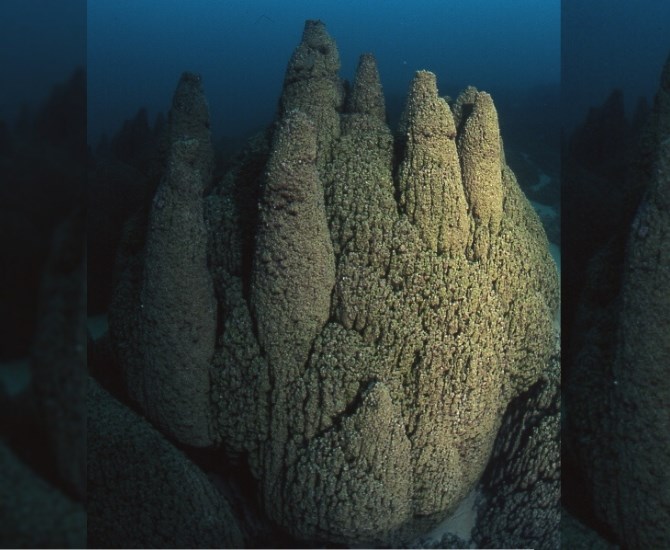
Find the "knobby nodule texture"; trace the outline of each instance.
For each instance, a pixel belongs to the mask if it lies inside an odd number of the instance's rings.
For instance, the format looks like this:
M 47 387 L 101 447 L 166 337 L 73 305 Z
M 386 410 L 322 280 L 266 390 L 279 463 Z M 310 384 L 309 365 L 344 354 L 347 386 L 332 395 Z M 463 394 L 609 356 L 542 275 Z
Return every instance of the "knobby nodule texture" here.
M 266 514 L 294 536 L 305 540 L 349 544 L 403 544 L 445 518 L 476 484 L 488 462 L 507 405 L 541 378 L 555 351 L 554 317 L 558 304 L 558 278 L 542 225 L 505 162 L 497 116 L 491 96 L 468 87 L 451 105 L 438 95 L 435 74 L 420 70 L 413 78 L 396 138 L 386 125 L 384 99 L 374 56 L 363 54 L 351 88 L 340 81 L 338 49 L 320 21 L 309 21 L 287 68 L 276 124 L 250 144 L 236 166 L 210 187 L 212 160 L 207 106 L 199 77 L 186 73 L 179 82 L 169 120 L 169 153 L 165 174 L 153 201 L 145 229 L 129 226 L 119 257 L 119 276 L 110 313 L 110 334 L 124 372 L 128 393 L 155 427 L 183 444 L 203 447 L 222 445 L 231 456 L 244 457 L 258 482 Z
M 577 317 L 580 330 L 565 394 L 568 434 L 565 446 L 577 460 L 591 497 L 595 516 L 609 527 L 619 543 L 629 548 L 662 547 L 670 537 L 670 476 L 666 467 L 670 458 L 670 433 L 668 359 L 670 355 L 670 261 L 668 241 L 670 222 L 670 61 L 669 57 L 663 69 L 653 108 L 642 134 L 636 160 L 639 170 L 629 184 L 644 188 L 643 195 L 630 227 L 623 226 L 612 240 L 621 239 L 624 260 L 617 262 L 612 242 L 590 261 L 587 285 Z M 609 300 L 602 298 L 613 286 L 617 290 Z M 614 273 L 619 280 L 613 285 Z

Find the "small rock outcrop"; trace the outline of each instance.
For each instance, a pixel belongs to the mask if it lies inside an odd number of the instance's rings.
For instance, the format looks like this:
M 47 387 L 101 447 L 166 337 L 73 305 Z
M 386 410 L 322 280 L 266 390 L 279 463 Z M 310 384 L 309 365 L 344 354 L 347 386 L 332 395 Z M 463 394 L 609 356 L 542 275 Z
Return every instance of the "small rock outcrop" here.
M 93 547 L 144 548 L 177 547 L 182 548 L 243 547 L 243 538 L 226 498 L 215 488 L 206 475 L 147 422 L 113 397 L 90 378 L 88 384 L 88 447 L 89 451 L 87 527 L 88 545 Z

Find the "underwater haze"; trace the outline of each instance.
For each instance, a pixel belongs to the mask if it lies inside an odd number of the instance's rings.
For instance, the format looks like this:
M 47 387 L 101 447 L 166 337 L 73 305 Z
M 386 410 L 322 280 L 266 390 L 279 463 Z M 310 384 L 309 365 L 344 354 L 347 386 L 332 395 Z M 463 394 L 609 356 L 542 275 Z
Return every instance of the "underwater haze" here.
M 86 42 L 86 0 L 66 0 L 55 2 L 48 0 L 1 0 L 0 5 L 0 65 L 3 71 L 3 79 L 0 88 L 0 119 L 14 120 L 23 104 L 35 107 L 46 98 L 53 85 L 68 79 L 75 69 L 84 65 Z
M 360 52 L 374 52 L 390 109 L 404 97 L 414 71 L 424 68 L 437 73 L 441 93 L 453 95 L 469 84 L 494 93 L 498 90 L 513 91 L 558 84 L 560 77 L 560 0 L 492 0 L 368 1 L 342 0 L 337 2 L 321 0 L 276 1 L 158 0 L 89 0 L 88 5 L 88 141 L 94 146 L 102 134 L 114 135 L 124 119 L 132 117 L 141 106 L 147 107 L 150 119 L 167 110 L 179 75 L 186 70 L 201 73 L 212 116 L 213 136 L 245 136 L 273 121 L 286 63 L 297 43 L 306 19 L 322 19 L 339 46 L 343 77 L 352 79 Z
M 563 104 L 564 127 L 569 131 L 583 119 L 589 107 L 602 104 L 615 87 L 623 92 L 627 111 L 630 116 L 639 96 L 645 97 L 650 102 L 658 86 L 659 76 L 670 47 L 668 27 L 670 20 L 670 3 L 666 0 L 641 0 L 634 2 L 613 2 L 609 0 L 562 0 L 562 69 L 561 89 Z

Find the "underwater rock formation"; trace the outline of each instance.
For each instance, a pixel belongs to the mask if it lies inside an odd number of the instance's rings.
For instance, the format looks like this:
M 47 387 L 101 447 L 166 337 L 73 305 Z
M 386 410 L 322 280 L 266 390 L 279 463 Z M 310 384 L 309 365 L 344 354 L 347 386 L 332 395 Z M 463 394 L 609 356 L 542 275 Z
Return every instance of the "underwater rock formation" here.
M 82 205 L 85 186 L 86 73 L 78 68 L 65 84 L 55 86 L 35 117 L 25 115 L 19 126 L 4 136 L 8 140 L 0 154 L 0 257 L 3 290 L 0 302 L 0 426 L 0 538 L 3 547 L 83 547 L 86 543 L 86 368 L 85 360 L 86 286 L 85 224 Z
M 146 109 L 141 108 L 133 118 L 125 121 L 119 131 L 109 139 L 104 135 L 94 152 L 89 149 L 87 172 L 87 188 L 86 203 L 88 244 L 87 257 L 87 308 L 89 316 L 106 314 L 114 287 L 114 263 L 124 223 L 132 216 L 148 207 L 164 173 L 168 152 L 168 138 L 165 119 L 162 113 L 157 114 L 153 127 L 149 126 Z
M 200 470 L 143 419 L 115 399 L 93 380 L 89 378 L 88 397 L 88 439 L 89 457 L 88 480 L 88 545 L 95 547 L 157 548 L 164 547 L 194 548 L 223 547 L 242 547 L 243 539 L 227 501 Z
M 498 435 L 490 463 L 479 485 L 480 498 L 477 507 L 477 521 L 474 531 L 473 538 L 478 548 L 532 547 L 538 550 L 555 549 L 561 547 L 560 532 L 561 513 L 559 504 L 561 484 L 560 469 L 560 352 L 558 347 L 550 367 L 532 387 L 511 402 Z
M 585 335 L 578 344 L 566 395 L 570 433 L 569 446 L 576 457 L 592 498 L 595 515 L 609 527 L 619 542 L 629 548 L 663 547 L 670 537 L 670 479 L 666 466 L 670 459 L 668 361 L 670 354 L 670 302 L 668 290 L 670 283 L 670 259 L 667 254 L 670 196 L 670 58 L 665 65 L 651 118 L 642 142 L 642 158 L 651 160 L 647 169 L 646 190 L 628 233 L 622 269 L 608 246 L 591 264 L 591 277 L 585 293 L 585 302 L 580 313 Z M 611 298 L 605 301 L 599 288 L 603 281 L 609 283 Z M 609 272 L 618 268 L 623 271 L 614 283 Z
M 213 354 L 216 325 L 216 306 L 206 258 L 207 240 L 203 216 L 202 192 L 211 175 L 213 153 L 210 141 L 208 106 L 203 94 L 199 77 L 186 72 L 178 84 L 170 113 L 170 147 L 166 173 L 155 195 L 149 217 L 141 269 L 138 284 L 121 287 L 113 298 L 119 306 L 111 312 L 123 309 L 123 314 L 116 317 L 112 325 L 117 332 L 115 338 L 129 344 L 119 347 L 130 394 L 142 407 L 149 418 L 166 433 L 185 443 L 205 447 L 213 442 L 209 405 L 209 362 Z
M 620 473 L 616 478 L 619 492 L 621 537 L 629 547 L 658 547 L 670 541 L 670 475 L 665 467 L 670 463 L 670 382 L 668 378 L 670 346 L 670 265 L 668 231 L 670 227 L 670 58 L 666 64 L 656 102 L 657 157 L 651 183 L 634 219 L 628 241 L 623 278 L 623 287 L 618 344 L 613 369 L 613 413 L 618 421 L 614 429 Z
M 28 548 L 49 547 L 72 548 L 83 548 L 86 544 L 86 512 L 82 504 L 70 499 L 46 481 L 20 460 L 4 442 L 0 439 L 0 466 L 2 473 L 0 480 L 0 539 L 5 547 Z
M 85 296 L 84 212 L 80 209 L 56 227 L 48 260 L 42 275 L 41 302 L 33 348 L 27 386 L 14 396 L 5 396 L 4 383 L 0 385 L 0 539 L 6 547 L 83 547 L 86 541 L 86 433 Z
M 85 346 L 86 338 L 85 229 L 83 209 L 79 209 L 57 228 L 54 235 L 51 252 L 43 277 L 40 315 L 37 325 L 32 358 L 33 391 L 36 401 L 35 409 L 45 424 L 52 455 L 63 484 L 71 495 L 84 502 L 86 497 L 86 379 Z
M 202 197 L 206 138 L 173 137 L 173 160 L 154 200 L 145 238 L 141 224 L 129 230 L 120 265 L 121 274 L 110 316 L 110 331 L 132 398 L 161 430 L 183 443 L 204 446 L 219 441 L 230 456 L 245 459 L 258 482 L 267 515 L 294 536 L 305 541 L 356 545 L 405 544 L 446 517 L 476 484 L 488 462 L 507 404 L 534 385 L 551 364 L 555 345 L 553 318 L 558 305 L 557 274 L 541 224 L 504 161 L 495 108 L 489 95 L 469 87 L 452 109 L 438 94 L 433 73 L 418 71 L 411 85 L 398 144 L 385 122 L 383 93 L 373 56 L 363 55 L 351 90 L 340 81 L 338 48 L 320 21 L 307 21 L 302 40 L 288 64 L 276 125 L 251 145 L 240 162 Z M 201 104 L 201 91 L 181 80 L 172 108 Z M 202 129 L 202 108 L 186 107 L 193 127 Z

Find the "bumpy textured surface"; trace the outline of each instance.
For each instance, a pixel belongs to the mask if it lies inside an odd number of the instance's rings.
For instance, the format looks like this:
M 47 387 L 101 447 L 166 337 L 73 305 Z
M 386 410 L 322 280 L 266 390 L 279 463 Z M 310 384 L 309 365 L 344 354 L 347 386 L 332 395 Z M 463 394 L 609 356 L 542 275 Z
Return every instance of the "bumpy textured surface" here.
M 281 276 L 273 278 L 274 292 L 286 308 L 279 315 L 271 297 L 252 290 L 247 307 L 243 296 L 236 299 L 235 320 L 223 328 L 223 347 L 229 360 L 218 366 L 226 383 L 220 402 L 236 402 L 254 395 L 269 407 L 259 415 L 248 415 L 243 429 L 256 437 L 223 436 L 225 441 L 245 444 L 237 452 L 263 450 L 257 459 L 268 513 L 302 539 L 350 542 L 387 542 L 448 513 L 473 485 L 485 465 L 507 401 L 534 382 L 552 355 L 551 316 L 557 303 L 556 276 L 537 217 L 522 196 L 510 171 L 501 163 L 500 138 L 491 97 L 475 91 L 463 120 L 460 138 L 448 105 L 438 97 L 434 74 L 418 72 L 409 93 L 402 159 L 393 159 L 393 139 L 380 114 L 378 100 L 349 100 L 355 111 L 339 114 L 339 85 L 332 41 L 319 23 L 310 23 L 288 69 L 283 103 L 330 124 L 316 124 L 316 140 L 311 125 L 295 123 L 296 113 L 285 110 L 271 149 L 256 243 L 253 280 L 266 277 L 269 264 L 257 260 L 267 254 L 267 224 L 276 218 L 287 231 L 301 224 L 302 198 L 277 197 L 276 166 L 299 178 L 307 196 L 318 178 L 323 189 L 334 258 L 319 229 L 311 231 L 312 265 L 297 273 L 291 270 L 305 261 L 299 255 L 303 235 L 289 240 L 272 266 Z M 352 94 L 372 99 L 382 95 L 370 55 L 361 61 Z M 289 304 L 290 295 L 312 296 L 313 310 L 305 317 L 300 303 Z M 221 422 L 226 430 L 241 431 L 227 420 L 236 404 L 222 407 Z M 329 277 L 310 275 L 312 269 L 322 274 L 332 260 L 337 267 L 334 288 Z M 332 292 L 329 318 L 320 304 Z M 248 389 L 254 378 L 270 388 Z M 305 57 L 318 72 L 301 70 Z M 232 296 L 236 288 L 229 284 L 221 293 Z M 279 351 L 263 342 L 282 342 Z M 283 145 L 291 131 L 291 150 Z M 296 326 L 305 340 L 296 342 Z M 236 346 L 226 332 L 233 328 Z M 396 187 L 400 190 L 400 205 L 395 201 Z M 399 164 L 397 179 L 393 174 L 394 162 Z M 313 198 L 309 208 L 322 208 Z M 276 242 L 286 242 L 277 229 Z M 248 401 L 249 412 L 259 407 Z M 429 518 L 412 525 L 415 517 Z
M 660 547 L 670 541 L 670 473 L 666 470 L 670 460 L 670 315 L 670 154 L 670 59 L 666 66 L 657 100 L 658 128 L 657 156 L 650 186 L 634 220 L 629 238 L 624 274 L 619 339 L 613 371 L 616 384 L 613 388 L 613 412 L 618 421 L 615 426 L 620 473 L 617 477 L 621 511 L 621 536 L 629 547 Z
M 553 550 L 561 546 L 560 533 L 560 356 L 558 352 L 553 359 L 550 367 L 535 385 L 511 402 L 498 435 L 490 463 L 480 484 L 481 497 L 477 507 L 477 523 L 472 538 L 480 548 L 507 547 L 532 547 L 538 550 Z
M 88 390 L 88 440 L 89 456 L 88 479 L 88 545 L 92 547 L 145 548 L 209 548 L 242 547 L 243 540 L 235 519 L 226 500 L 209 481 L 206 475 L 193 464 L 143 419 L 116 400 L 91 379 Z
M 668 368 L 670 353 L 670 296 L 667 291 L 670 284 L 670 264 L 668 232 L 670 224 L 670 59 L 666 64 L 650 122 L 642 142 L 641 163 L 646 163 L 647 189 L 629 231 L 618 295 L 603 304 L 601 286 L 607 288 L 614 255 L 605 250 L 592 262 L 589 286 L 585 295 L 588 300 L 581 313 L 582 324 L 589 329 L 579 346 L 567 393 L 568 415 L 571 431 L 570 447 L 578 460 L 593 500 L 594 510 L 599 519 L 606 523 L 621 543 L 630 548 L 663 547 L 670 537 L 670 479 L 666 467 L 670 460 L 670 426 Z
M 85 546 L 86 520 L 86 512 L 81 504 L 72 501 L 49 484 L 24 464 L 4 443 L 0 441 L 0 522 L 0 540 L 4 547 L 27 548 L 52 547 L 67 548 L 81 548 Z
M 350 113 L 364 113 L 378 119 L 383 122 L 386 120 L 385 101 L 380 82 L 380 79 L 375 59 L 372 53 L 367 53 L 360 56 L 359 64 L 357 69 L 355 82 L 352 89 L 347 98 L 346 111 Z
M 79 499 L 86 500 L 86 391 L 85 340 L 86 306 L 84 216 L 82 211 L 78 211 L 59 226 L 54 235 L 51 254 L 43 277 L 41 314 L 38 322 L 32 359 L 33 386 L 38 414 L 45 424 L 51 451 L 60 477 L 70 493 Z
M 186 72 L 179 81 L 170 113 L 170 146 L 166 173 L 155 195 L 149 216 L 145 247 L 139 253 L 143 258 L 129 260 L 113 298 L 109 325 L 124 367 L 130 394 L 141 406 L 148 417 L 167 434 L 185 443 L 202 447 L 212 443 L 209 398 L 209 363 L 213 354 L 216 326 L 216 306 L 211 278 L 206 265 L 207 240 L 203 215 L 202 193 L 211 176 L 212 154 L 210 139 L 208 109 L 199 77 Z
M 580 522 L 566 510 L 563 510 L 561 520 L 561 548 L 569 549 L 592 550 L 618 550 L 620 546 L 609 543 L 592 530 Z
M 508 402 L 533 385 L 548 366 L 554 350 L 553 316 L 558 304 L 557 272 L 540 222 L 504 162 L 495 108 L 489 95 L 470 88 L 458 101 L 455 115 L 437 92 L 435 75 L 419 71 L 410 88 L 401 136 L 397 144 L 385 122 L 382 91 L 373 56 L 364 55 L 349 94 L 338 77 L 339 55 L 322 22 L 307 21 L 302 41 L 288 65 L 276 126 L 252 144 L 237 167 L 217 182 L 203 204 L 208 235 L 208 266 L 220 311 L 211 376 L 212 429 L 230 454 L 245 457 L 260 485 L 266 513 L 293 535 L 306 541 L 352 544 L 404 544 L 453 511 L 483 473 Z M 117 295 L 136 305 L 139 298 L 126 290 L 134 278 L 156 290 L 154 305 L 175 302 L 175 318 L 188 319 L 189 311 L 178 309 L 183 300 L 193 303 L 193 291 L 148 282 L 150 255 L 131 254 Z M 117 348 L 138 349 L 130 332 L 113 332 Z M 176 342 L 164 339 L 151 350 L 159 357 L 173 356 Z M 147 250 L 155 239 L 156 228 L 148 224 Z M 167 382 L 156 373 L 150 377 L 158 390 Z M 131 393 L 137 380 L 128 378 Z

